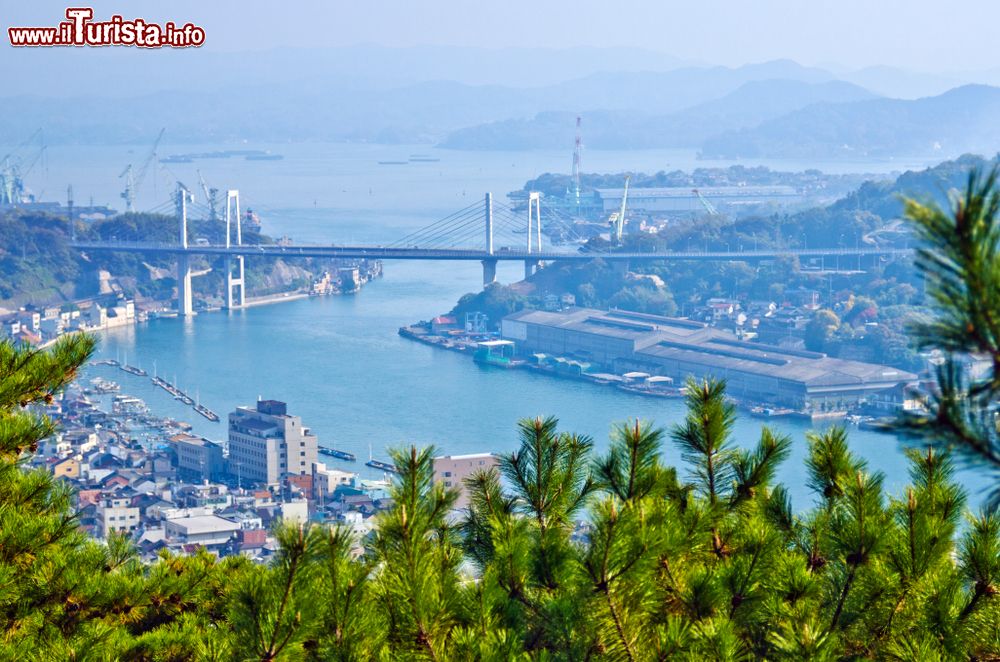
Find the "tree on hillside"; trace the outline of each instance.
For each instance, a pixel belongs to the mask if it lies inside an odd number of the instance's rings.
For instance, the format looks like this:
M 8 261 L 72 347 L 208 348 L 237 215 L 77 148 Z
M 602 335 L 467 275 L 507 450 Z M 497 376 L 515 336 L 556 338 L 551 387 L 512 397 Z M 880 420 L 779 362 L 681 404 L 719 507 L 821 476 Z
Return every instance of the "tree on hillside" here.
M 825 346 L 832 336 L 840 327 L 840 320 L 834 312 L 826 309 L 822 309 L 815 312 L 810 320 L 807 324 L 805 331 L 805 345 L 808 350 L 820 352 L 824 350 Z

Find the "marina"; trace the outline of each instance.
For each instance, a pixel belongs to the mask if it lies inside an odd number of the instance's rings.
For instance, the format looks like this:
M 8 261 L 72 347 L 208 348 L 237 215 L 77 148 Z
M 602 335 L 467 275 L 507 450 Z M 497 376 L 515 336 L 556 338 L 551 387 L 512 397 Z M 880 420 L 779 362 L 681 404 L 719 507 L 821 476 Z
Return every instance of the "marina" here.
M 192 408 L 200 415 L 212 422 L 217 422 L 221 420 L 219 415 L 208 407 L 201 405 L 197 398 L 193 398 L 184 391 L 160 377 L 154 374 L 151 378 L 152 383 L 165 391 L 175 399 Z M 126 373 L 141 377 L 149 376 L 146 371 L 115 359 L 103 359 L 94 361 L 90 365 L 117 367 Z M 98 378 L 91 381 L 91 391 L 99 394 L 119 391 L 119 384 L 108 380 Z

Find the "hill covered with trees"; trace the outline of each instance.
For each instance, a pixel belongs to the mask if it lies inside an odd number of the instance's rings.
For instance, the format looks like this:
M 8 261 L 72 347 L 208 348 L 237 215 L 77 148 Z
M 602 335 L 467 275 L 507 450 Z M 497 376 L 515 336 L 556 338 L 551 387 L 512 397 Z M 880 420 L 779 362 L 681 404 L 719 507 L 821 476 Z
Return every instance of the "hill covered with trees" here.
M 99 272 L 106 272 L 120 284 L 125 295 L 162 301 L 170 300 L 176 287 L 176 267 L 171 257 L 154 254 L 83 252 L 70 247 L 71 232 L 66 217 L 21 210 L 0 211 L 0 274 L 0 306 L 15 307 L 26 304 L 59 306 L 63 303 L 99 295 Z M 177 224 L 175 217 L 146 213 L 125 213 L 88 223 L 76 221 L 77 237 L 81 239 L 162 242 L 176 241 Z M 295 265 L 286 265 L 279 258 L 258 258 L 246 262 L 248 292 L 266 294 L 276 290 L 308 285 L 313 274 L 319 274 L 327 265 L 315 260 L 303 261 Z M 195 257 L 192 264 L 194 269 L 212 269 L 209 273 L 194 280 L 195 291 L 205 296 L 224 296 L 224 271 L 222 259 Z M 202 237 L 213 243 L 224 243 L 225 225 L 223 221 L 191 220 L 188 227 L 189 242 Z M 243 239 L 246 244 L 274 243 L 273 239 L 250 228 L 244 228 Z

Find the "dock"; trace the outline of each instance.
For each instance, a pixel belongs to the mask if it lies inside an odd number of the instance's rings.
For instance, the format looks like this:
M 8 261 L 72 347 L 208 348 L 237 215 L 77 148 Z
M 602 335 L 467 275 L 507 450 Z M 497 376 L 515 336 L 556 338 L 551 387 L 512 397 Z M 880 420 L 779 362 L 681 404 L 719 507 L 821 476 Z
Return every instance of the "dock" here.
M 153 376 L 151 380 L 155 386 L 162 388 L 176 399 L 187 405 L 192 407 L 195 411 L 207 419 L 213 422 L 220 422 L 220 417 L 217 413 L 206 407 L 198 403 L 185 392 L 158 376 Z
M 119 365 L 120 370 L 130 374 L 143 377 L 148 376 L 148 373 L 140 368 L 136 367 L 123 363 Z

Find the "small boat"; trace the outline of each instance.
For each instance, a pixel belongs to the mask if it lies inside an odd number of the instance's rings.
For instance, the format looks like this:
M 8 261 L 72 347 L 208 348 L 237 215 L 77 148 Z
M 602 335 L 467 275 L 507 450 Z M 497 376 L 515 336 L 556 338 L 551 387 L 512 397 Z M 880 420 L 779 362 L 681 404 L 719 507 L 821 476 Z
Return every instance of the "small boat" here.
M 759 418 L 769 418 L 790 416 L 796 413 L 794 410 L 785 408 L 774 408 L 757 406 L 751 408 L 750 411 L 751 416 Z

